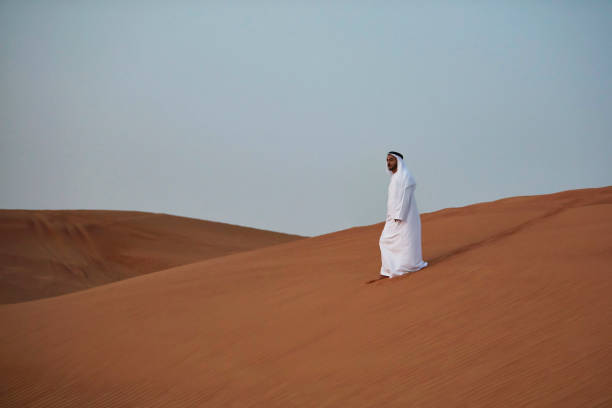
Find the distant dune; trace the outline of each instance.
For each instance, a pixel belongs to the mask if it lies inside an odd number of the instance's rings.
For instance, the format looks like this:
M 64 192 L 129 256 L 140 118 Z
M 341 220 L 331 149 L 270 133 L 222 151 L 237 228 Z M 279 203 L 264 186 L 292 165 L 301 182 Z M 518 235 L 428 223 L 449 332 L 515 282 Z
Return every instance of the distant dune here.
M 521 407 L 612 407 L 612 187 L 570 191 L 549 195 L 513 198 L 423 214 L 424 257 L 431 266 L 400 278 L 375 281 L 380 267 L 378 240 L 383 224 L 373 225 L 204 260 L 55 297 L 0 306 L 0 407 L 13 407 Z
M 164 214 L 124 211 L 82 210 L 0 210 L 0 303 L 12 303 L 59 295 L 100 285 L 197 261 L 296 240 L 302 237 L 268 231 Z

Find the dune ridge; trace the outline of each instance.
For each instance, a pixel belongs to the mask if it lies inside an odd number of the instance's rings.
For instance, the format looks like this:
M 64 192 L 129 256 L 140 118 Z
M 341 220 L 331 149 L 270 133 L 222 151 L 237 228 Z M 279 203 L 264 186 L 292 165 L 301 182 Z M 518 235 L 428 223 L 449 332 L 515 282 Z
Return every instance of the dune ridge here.
M 290 241 L 302 238 L 298 236 L 166 214 L 129 211 L 90 210 L 0 210 L 0 303 L 15 303 L 68 293 L 201 260 Z
M 436 407 L 446 406 L 501 407 L 612 407 L 612 296 L 612 187 L 569 191 L 548 195 L 511 198 L 422 215 L 424 256 L 431 266 L 407 276 L 367 283 L 376 277 L 380 265 L 377 243 L 382 223 L 200 261 L 56 297 L 0 306 L 0 406 L 102 406 L 195 407 L 199 406 Z

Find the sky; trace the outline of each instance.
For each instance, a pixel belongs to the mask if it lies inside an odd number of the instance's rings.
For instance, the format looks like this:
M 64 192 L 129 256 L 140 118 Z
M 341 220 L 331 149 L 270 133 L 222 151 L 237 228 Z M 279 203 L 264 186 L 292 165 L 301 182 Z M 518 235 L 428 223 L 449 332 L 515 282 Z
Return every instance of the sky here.
M 416 199 L 421 213 L 520 195 L 540 194 L 612 184 L 612 2 L 582 1 L 136 1 L 8 1 L 0 0 L 0 209 L 104 209 L 158 212 L 310 236 L 384 221 L 388 180 L 385 163 L 387 150 L 401 151 L 417 182 Z

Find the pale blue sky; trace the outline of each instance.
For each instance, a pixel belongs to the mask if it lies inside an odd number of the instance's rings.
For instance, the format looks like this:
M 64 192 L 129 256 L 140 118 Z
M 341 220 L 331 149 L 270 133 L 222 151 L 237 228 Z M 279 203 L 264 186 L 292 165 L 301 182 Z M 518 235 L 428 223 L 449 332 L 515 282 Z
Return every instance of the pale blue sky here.
M 391 149 L 402 152 L 417 181 L 417 201 L 421 212 L 501 198 L 612 184 L 612 2 L 578 1 L 443 1 L 241 2 L 69 1 L 0 1 L 0 208 L 49 209 L 112 209 L 160 212 L 306 235 L 315 235 L 384 220 L 387 182 L 384 154 Z

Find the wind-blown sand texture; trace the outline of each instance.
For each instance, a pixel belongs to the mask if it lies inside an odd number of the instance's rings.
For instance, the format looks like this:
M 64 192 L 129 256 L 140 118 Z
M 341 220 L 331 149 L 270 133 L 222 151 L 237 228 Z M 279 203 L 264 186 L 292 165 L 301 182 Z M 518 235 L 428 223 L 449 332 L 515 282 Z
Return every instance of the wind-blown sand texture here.
M 432 264 L 426 269 L 403 277 L 365 283 L 377 277 L 380 265 L 378 245 L 381 223 L 189 264 L 57 297 L 0 306 L 0 407 L 304 407 L 610 407 L 612 398 L 612 187 L 563 192 L 551 195 L 514 198 L 423 214 L 424 257 Z
M 59 295 L 210 258 L 295 240 L 301 237 L 256 229 L 164 214 L 128 211 L 77 210 L 0 210 L 0 303 L 12 303 Z

